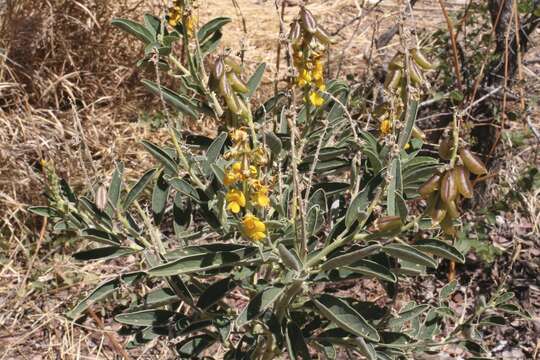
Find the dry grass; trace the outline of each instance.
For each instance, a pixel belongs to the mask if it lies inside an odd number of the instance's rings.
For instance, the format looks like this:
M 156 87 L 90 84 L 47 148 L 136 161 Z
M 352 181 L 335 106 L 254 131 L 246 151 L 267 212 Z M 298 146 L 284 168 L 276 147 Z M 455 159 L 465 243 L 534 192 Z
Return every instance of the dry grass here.
M 41 220 L 27 216 L 25 208 L 30 204 L 42 203 L 40 176 L 35 169 L 36 162 L 44 158 L 53 160 L 62 175 L 79 189 L 87 189 L 99 179 L 98 173 L 109 175 L 117 158 L 126 162 L 126 169 L 145 169 L 149 160 L 136 143 L 142 138 L 160 137 L 161 133 L 152 131 L 138 120 L 138 114 L 157 110 L 145 104 L 148 99 L 139 86 L 141 72 L 133 68 L 142 47 L 109 25 L 112 17 L 140 18 L 144 10 L 158 9 L 161 1 L 71 1 L 51 0 L 44 2 L 8 0 L 0 3 L 0 48 L 6 49 L 8 56 L 0 55 L 0 306 L 0 349 L 4 349 L 0 359 L 113 359 L 114 351 L 108 334 L 114 335 L 115 325 L 106 320 L 104 331 L 91 318 L 79 325 L 68 322 L 62 315 L 89 287 L 126 268 L 123 264 L 76 264 L 66 255 L 82 244 L 52 240 L 44 233 L 40 238 Z M 310 8 L 328 29 L 339 30 L 331 72 L 356 76 L 368 68 L 366 60 L 374 29 L 380 32 L 397 16 L 394 1 L 383 1 L 381 10 L 362 13 L 353 0 L 319 1 L 310 2 Z M 242 36 L 242 19 L 230 0 L 203 0 L 199 9 L 203 20 L 218 15 L 234 18 L 222 44 L 237 50 L 242 46 L 249 67 L 253 69 L 261 61 L 269 64 L 261 94 L 271 91 L 275 76 L 275 51 L 279 27 L 278 12 L 273 1 L 237 0 L 250 33 L 249 37 Z M 440 25 L 440 18 L 424 16 L 432 12 L 433 8 L 429 2 L 415 10 L 416 22 L 426 30 Z M 166 346 L 153 344 L 131 355 L 143 358 L 172 358 Z M 538 226 L 540 212 L 536 197 L 528 201 L 534 226 Z M 515 183 L 519 170 L 527 164 L 516 164 L 509 173 L 509 184 Z M 297 9 L 286 10 L 286 19 L 291 18 Z M 534 152 L 532 145 L 527 150 L 527 157 Z

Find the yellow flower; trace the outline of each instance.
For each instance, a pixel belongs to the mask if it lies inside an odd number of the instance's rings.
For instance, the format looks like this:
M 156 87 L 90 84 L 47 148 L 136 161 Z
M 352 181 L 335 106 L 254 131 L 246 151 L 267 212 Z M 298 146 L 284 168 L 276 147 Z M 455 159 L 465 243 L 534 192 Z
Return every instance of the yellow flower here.
M 266 227 L 264 223 L 258 218 L 252 214 L 248 214 L 243 218 L 242 226 L 243 230 L 247 237 L 254 241 L 260 241 L 266 237 Z
M 309 100 L 312 105 L 316 107 L 318 107 L 322 106 L 324 102 L 324 98 L 320 96 L 317 92 L 311 92 L 309 95 Z
M 182 15 L 183 10 L 181 6 L 176 6 L 169 8 L 168 21 L 168 22 L 171 27 L 174 27 L 181 21 Z
M 250 184 L 254 191 L 252 192 L 251 197 L 252 202 L 254 202 L 256 206 L 262 207 L 266 207 L 270 204 L 270 200 L 268 196 L 269 188 L 261 183 L 260 180 L 254 180 L 250 182 Z
M 242 164 L 239 162 L 235 162 L 231 167 L 229 171 L 225 172 L 224 181 L 223 181 L 225 186 L 229 186 L 243 179 L 242 172 Z
M 306 86 L 312 82 L 312 77 L 310 72 L 306 69 L 302 69 L 300 72 L 300 74 L 298 77 L 297 82 L 300 87 Z
M 313 79 L 318 80 L 322 80 L 323 78 L 323 65 L 321 61 L 320 60 L 316 60 L 314 66 L 313 73 L 312 71 Z
M 239 213 L 242 207 L 245 207 L 246 203 L 246 200 L 244 194 L 240 191 L 236 189 L 230 189 L 226 196 L 227 205 L 227 209 L 234 213 Z
M 404 145 L 404 150 L 408 150 L 411 146 L 410 143 L 408 143 Z
M 252 160 L 255 164 L 265 166 L 268 162 L 268 156 L 267 152 L 263 147 L 259 146 L 251 153 L 251 156 Z
M 380 132 L 382 135 L 386 135 L 390 133 L 392 128 L 392 124 L 389 119 L 384 119 L 386 120 L 381 121 L 380 128 Z

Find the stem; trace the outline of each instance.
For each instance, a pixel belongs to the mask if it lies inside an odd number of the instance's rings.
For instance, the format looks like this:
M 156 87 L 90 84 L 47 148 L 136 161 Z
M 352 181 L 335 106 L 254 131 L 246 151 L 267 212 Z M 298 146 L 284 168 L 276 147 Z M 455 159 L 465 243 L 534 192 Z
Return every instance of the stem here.
M 204 184 L 193 171 L 184 153 L 181 148 L 180 144 L 179 144 L 173 129 L 169 124 L 169 132 L 179 158 L 188 174 L 194 183 L 200 188 L 204 190 L 206 186 Z
M 450 167 L 452 168 L 454 167 L 457 160 L 457 156 L 459 143 L 459 121 L 456 112 L 453 113 L 452 128 L 453 145 L 452 152 L 450 162 Z

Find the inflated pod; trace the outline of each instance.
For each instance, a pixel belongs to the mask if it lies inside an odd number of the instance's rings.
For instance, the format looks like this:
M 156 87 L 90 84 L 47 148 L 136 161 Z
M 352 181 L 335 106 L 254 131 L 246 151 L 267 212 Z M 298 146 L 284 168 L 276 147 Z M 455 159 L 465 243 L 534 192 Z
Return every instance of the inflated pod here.
M 230 57 L 225 57 L 224 62 L 224 63 L 230 67 L 231 71 L 232 71 L 238 75 L 241 75 L 242 71 L 242 65 Z
M 219 82 L 219 91 L 221 95 L 224 98 L 228 108 L 232 113 L 239 114 L 240 110 L 235 98 L 235 94 L 233 92 L 226 76 L 222 76 L 222 77 Z
M 227 76 L 229 83 L 234 90 L 240 93 L 241 93 L 245 94 L 249 92 L 249 90 L 246 84 L 233 72 L 229 72 L 228 74 L 227 72 Z
M 389 63 L 388 67 L 390 71 L 391 70 L 402 70 L 404 66 L 403 65 L 403 56 L 401 53 L 397 53 L 392 59 Z
M 427 199 L 428 199 L 431 194 L 440 188 L 440 182 L 441 178 L 440 174 L 435 174 L 429 178 L 419 189 L 418 191 L 422 198 Z
M 432 224 L 434 225 L 438 225 L 445 218 L 447 211 L 446 207 L 443 205 L 440 199 L 438 199 L 435 203 L 435 205 L 431 210 L 430 216 L 432 220 Z
M 412 131 L 412 137 L 421 140 L 425 140 L 426 136 L 424 132 L 416 126 L 413 126 Z
M 467 169 L 472 173 L 476 175 L 480 175 L 487 174 L 487 170 L 483 162 L 470 151 L 464 148 L 459 151 L 461 160 Z
M 455 200 L 457 196 L 457 188 L 456 183 L 454 177 L 453 170 L 447 170 L 443 175 L 441 180 L 440 189 L 440 197 L 443 203 L 446 204 L 450 202 Z
M 336 43 L 335 42 L 335 41 L 324 29 L 319 26 L 318 26 L 316 31 L 314 34 L 315 38 L 321 42 L 321 43 L 327 45 Z
M 454 169 L 454 176 L 458 192 L 465 198 L 473 198 L 473 187 L 471 182 L 469 178 L 469 171 L 465 167 L 460 165 Z
M 457 232 L 456 233 L 456 228 L 454 227 L 452 219 L 448 216 L 446 216 L 441 222 L 440 224 L 441 228 L 445 234 L 452 236 L 455 236 Z
M 449 202 L 444 204 L 446 208 L 447 212 L 446 211 L 446 216 L 448 216 L 452 219 L 455 219 L 459 217 L 460 216 L 459 211 L 456 205 L 456 203 L 455 201 L 451 201 Z
M 300 19 L 302 27 L 304 30 L 311 34 L 315 34 L 317 30 L 317 23 L 313 15 L 309 10 L 304 7 L 302 7 L 300 14 Z
M 415 63 L 420 67 L 425 70 L 429 70 L 433 69 L 434 66 L 427 59 L 418 49 L 412 49 L 411 51 L 411 55 L 414 60 Z
M 398 70 L 394 70 L 388 73 L 385 83 L 385 86 L 387 89 L 394 90 L 398 87 L 402 77 L 402 71 L 403 70 L 399 69 Z
M 419 67 L 413 62 L 411 64 L 410 62 L 409 73 L 410 79 L 412 83 L 417 85 L 420 86 L 424 84 L 425 80 Z
M 221 57 L 217 59 L 212 70 L 212 74 L 213 76 L 216 80 L 220 80 L 223 75 L 224 75 L 225 71 L 225 66 L 223 62 L 223 60 Z
M 439 143 L 439 148 L 438 152 L 441 159 L 446 160 L 450 160 L 451 156 L 452 156 L 453 140 L 452 138 L 448 136 L 449 137 L 442 137 Z

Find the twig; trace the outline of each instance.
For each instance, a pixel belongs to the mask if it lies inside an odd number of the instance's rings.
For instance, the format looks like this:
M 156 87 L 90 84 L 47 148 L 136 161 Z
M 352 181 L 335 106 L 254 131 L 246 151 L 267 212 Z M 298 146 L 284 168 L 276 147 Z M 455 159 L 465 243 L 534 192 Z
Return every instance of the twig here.
M 462 83 L 461 74 L 459 66 L 457 46 L 456 40 L 454 32 L 452 23 L 449 17 L 445 6 L 443 0 L 439 0 L 439 3 L 447 24 L 448 30 L 450 37 L 452 48 L 453 61 L 454 69 L 456 73 L 456 78 L 458 87 L 461 91 L 462 87 Z

